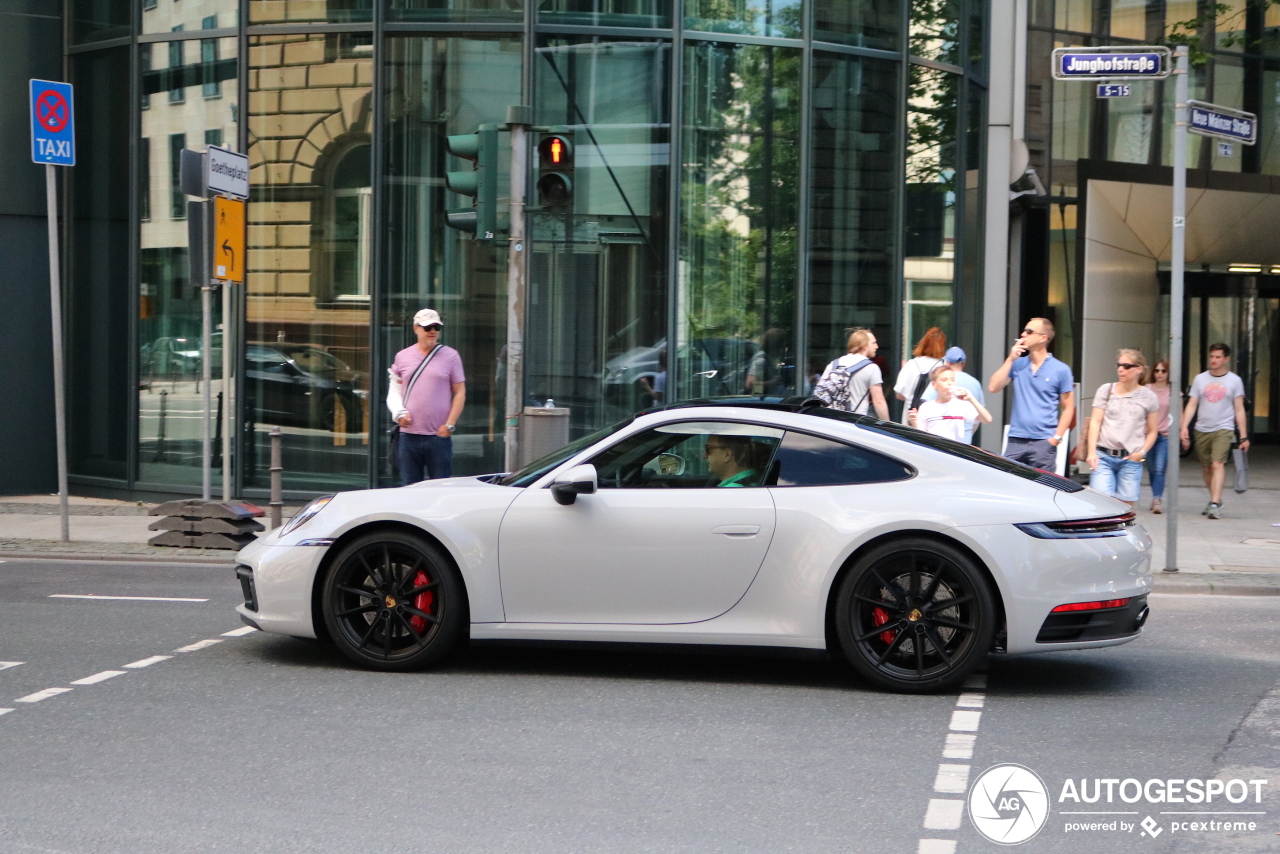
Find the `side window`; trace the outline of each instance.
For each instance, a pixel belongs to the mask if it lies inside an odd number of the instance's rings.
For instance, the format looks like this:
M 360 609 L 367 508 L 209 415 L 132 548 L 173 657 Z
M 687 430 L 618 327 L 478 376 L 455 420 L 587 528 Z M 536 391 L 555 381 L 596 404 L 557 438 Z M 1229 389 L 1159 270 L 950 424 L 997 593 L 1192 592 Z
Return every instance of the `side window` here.
M 702 421 L 667 424 L 633 436 L 604 451 L 590 462 L 596 466 L 599 488 L 680 488 L 759 487 L 764 485 L 773 455 L 782 439 L 783 431 L 775 428 L 731 422 Z
M 848 485 L 891 482 L 910 478 L 914 474 L 909 467 L 886 456 L 861 448 L 788 430 L 778 449 L 769 480 L 769 486 L 817 486 Z

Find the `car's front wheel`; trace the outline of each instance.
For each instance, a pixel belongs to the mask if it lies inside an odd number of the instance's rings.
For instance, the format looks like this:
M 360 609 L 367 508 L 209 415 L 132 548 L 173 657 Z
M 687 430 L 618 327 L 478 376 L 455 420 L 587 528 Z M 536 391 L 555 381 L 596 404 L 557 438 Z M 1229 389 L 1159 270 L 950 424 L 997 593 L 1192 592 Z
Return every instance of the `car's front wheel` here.
M 890 690 L 912 693 L 945 690 L 956 686 L 983 661 L 992 644 L 996 628 L 996 606 L 987 579 L 969 556 L 949 544 L 926 538 L 907 538 L 884 543 L 861 556 L 842 581 L 836 597 L 836 627 L 841 647 L 855 670 L 869 681 Z
M 337 647 L 354 662 L 377 670 L 404 671 L 423 668 L 440 660 L 454 647 L 467 628 L 469 620 L 463 585 L 455 566 L 432 545 L 413 534 L 396 531 L 374 531 L 349 543 L 331 564 L 324 583 L 322 605 L 325 623 Z

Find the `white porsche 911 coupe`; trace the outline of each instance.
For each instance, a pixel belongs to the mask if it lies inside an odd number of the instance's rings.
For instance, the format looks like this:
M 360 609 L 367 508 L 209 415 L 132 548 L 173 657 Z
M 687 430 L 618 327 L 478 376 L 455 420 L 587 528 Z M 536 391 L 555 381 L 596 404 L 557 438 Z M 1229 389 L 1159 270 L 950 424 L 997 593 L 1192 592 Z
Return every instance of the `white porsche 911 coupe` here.
M 427 481 L 409 487 L 348 492 L 315 500 L 284 526 L 241 551 L 237 571 L 246 601 L 237 609 L 245 622 L 264 631 L 331 640 L 352 661 L 379 670 L 410 670 L 434 664 L 462 640 L 625 642 L 776 647 L 841 653 L 864 678 L 891 691 L 921 692 L 953 688 L 991 652 L 1021 653 L 1117 645 L 1137 638 L 1148 615 L 1151 542 L 1127 506 L 1066 479 L 903 426 L 798 403 L 730 400 L 668 406 L 584 437 L 515 473 Z

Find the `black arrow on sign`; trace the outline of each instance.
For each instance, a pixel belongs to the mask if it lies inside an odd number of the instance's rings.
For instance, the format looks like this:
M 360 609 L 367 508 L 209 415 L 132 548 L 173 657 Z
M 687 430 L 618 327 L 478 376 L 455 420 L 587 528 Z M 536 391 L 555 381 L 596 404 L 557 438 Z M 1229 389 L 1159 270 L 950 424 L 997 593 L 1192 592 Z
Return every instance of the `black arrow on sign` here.
M 229 243 L 229 240 L 225 240 L 221 248 L 223 252 L 230 255 L 231 259 L 228 265 L 228 270 L 234 270 L 235 266 L 234 261 L 235 255 L 234 250 Z

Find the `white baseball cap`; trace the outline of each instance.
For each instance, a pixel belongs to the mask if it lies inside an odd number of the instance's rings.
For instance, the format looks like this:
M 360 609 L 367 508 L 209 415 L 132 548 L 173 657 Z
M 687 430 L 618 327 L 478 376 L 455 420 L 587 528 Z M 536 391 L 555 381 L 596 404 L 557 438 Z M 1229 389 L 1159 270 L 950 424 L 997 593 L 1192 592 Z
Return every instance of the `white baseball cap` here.
M 414 325 L 425 328 L 433 324 L 443 326 L 440 316 L 435 310 L 427 308 L 419 311 L 414 315 L 413 321 Z

